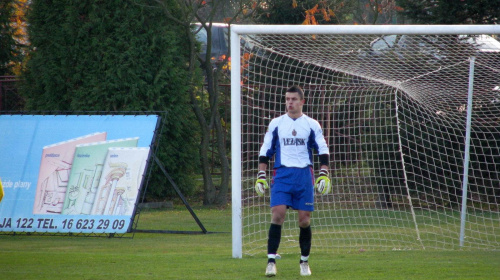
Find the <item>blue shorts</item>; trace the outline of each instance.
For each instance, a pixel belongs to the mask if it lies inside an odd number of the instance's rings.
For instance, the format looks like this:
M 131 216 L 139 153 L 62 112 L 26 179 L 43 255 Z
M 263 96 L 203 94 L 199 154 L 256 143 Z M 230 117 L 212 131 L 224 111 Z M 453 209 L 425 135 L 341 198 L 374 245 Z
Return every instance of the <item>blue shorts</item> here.
M 279 167 L 281 168 L 274 169 L 273 179 L 271 185 L 271 197 L 270 206 L 285 205 L 296 210 L 314 211 L 314 176 L 312 167 L 300 168 Z

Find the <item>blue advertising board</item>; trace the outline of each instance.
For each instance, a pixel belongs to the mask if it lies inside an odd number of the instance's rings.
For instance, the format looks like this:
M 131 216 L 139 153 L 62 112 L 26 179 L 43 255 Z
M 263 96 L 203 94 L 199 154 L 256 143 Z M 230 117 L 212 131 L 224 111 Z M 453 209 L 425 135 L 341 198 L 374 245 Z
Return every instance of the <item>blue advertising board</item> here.
M 159 117 L 155 115 L 44 115 L 0 115 L 0 179 L 3 186 L 4 196 L 0 203 L 0 231 L 11 232 L 86 233 L 125 233 L 129 228 L 145 173 L 146 163 L 149 157 L 149 148 L 152 142 Z

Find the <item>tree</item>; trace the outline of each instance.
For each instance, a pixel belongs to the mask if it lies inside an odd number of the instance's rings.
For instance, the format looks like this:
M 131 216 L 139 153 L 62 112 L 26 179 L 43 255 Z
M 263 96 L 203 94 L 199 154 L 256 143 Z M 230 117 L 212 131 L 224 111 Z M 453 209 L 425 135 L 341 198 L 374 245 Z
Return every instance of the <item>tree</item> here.
M 262 5 L 256 6 L 255 11 L 254 21 L 258 23 L 269 24 L 344 24 L 352 23 L 359 24 L 386 24 L 399 22 L 396 15 L 402 9 L 396 5 L 396 0 L 311 0 L 303 1 L 271 0 Z
M 425 0 L 421 1 L 403 0 L 397 0 L 398 5 L 403 9 L 402 14 L 415 23 L 424 24 L 494 24 L 500 22 L 500 6 L 497 0 Z
M 229 25 L 236 21 L 249 16 L 251 12 L 252 2 L 244 0 L 237 1 L 221 0 L 214 0 L 210 1 L 202 0 L 191 1 L 175 0 L 175 6 L 166 0 L 156 0 L 157 5 L 152 7 L 163 11 L 167 19 L 177 24 L 184 30 L 180 34 L 189 40 L 188 50 L 190 54 L 188 61 L 189 75 L 184 82 L 190 87 L 188 91 L 193 111 L 196 115 L 201 133 L 201 139 L 199 145 L 199 150 L 203 179 L 203 205 L 225 205 L 227 201 L 227 195 L 229 191 L 230 172 L 228 143 L 226 143 L 230 120 L 224 118 L 223 93 L 220 87 L 220 83 L 229 79 L 226 75 L 229 62 L 229 56 L 214 58 L 210 57 L 212 46 L 212 23 L 217 22 L 225 22 Z M 207 36 L 206 54 L 203 58 L 199 56 L 199 44 L 196 39 L 196 34 L 203 29 Z M 220 172 L 220 183 L 216 184 L 211 170 L 213 166 L 211 160 L 211 152 L 216 155 L 216 164 Z M 203 71 L 205 81 L 203 86 L 198 79 L 198 72 Z M 200 28 L 192 27 L 195 22 L 199 23 Z M 179 7 L 178 13 L 173 7 Z M 259 1 L 254 1 L 257 6 Z
M 354 1 L 334 0 L 308 0 L 302 1 L 270 0 L 262 3 L 262 5 L 255 5 L 254 21 L 260 24 L 338 24 L 345 23 L 351 19 L 351 12 L 354 7 Z
M 358 0 L 356 6 L 356 7 L 353 11 L 353 19 L 355 24 L 383 24 L 400 23 L 401 20 L 398 20 L 397 16 L 398 12 L 402 10 L 399 6 L 396 5 L 396 0 Z
M 16 60 L 17 52 L 16 47 L 17 43 L 14 39 L 14 34 L 15 30 L 12 24 L 13 16 L 15 12 L 15 0 L 5 0 L 0 3 L 0 76 L 7 75 L 12 73 L 11 69 L 13 65 L 12 62 Z
M 164 132 L 161 136 L 158 156 L 182 190 L 188 195 L 193 189 L 192 174 L 196 168 L 196 141 L 199 137 L 189 105 L 186 83 L 188 76 L 186 68 L 186 49 L 187 41 L 182 36 L 178 36 L 179 29 L 166 18 L 161 11 L 149 9 L 143 5 L 149 5 L 151 1 L 123 0 L 98 1 L 94 0 L 61 0 L 45 1 L 33 0 L 28 17 L 31 46 L 31 58 L 28 62 L 23 77 L 25 82 L 21 90 L 27 101 L 27 109 L 32 110 L 72 112 L 94 111 L 113 112 L 166 112 Z M 153 172 L 153 177 L 148 190 L 148 197 L 162 198 L 171 193 L 162 172 Z

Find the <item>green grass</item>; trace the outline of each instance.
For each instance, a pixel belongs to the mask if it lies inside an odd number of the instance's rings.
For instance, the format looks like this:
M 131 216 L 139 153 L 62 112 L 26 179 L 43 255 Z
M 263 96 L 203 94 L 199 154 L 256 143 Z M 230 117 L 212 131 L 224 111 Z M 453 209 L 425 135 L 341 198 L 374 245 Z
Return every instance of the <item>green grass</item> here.
M 267 279 L 263 275 L 266 262 L 264 253 L 257 256 L 245 256 L 241 259 L 232 259 L 231 254 L 231 216 L 230 209 L 212 209 L 196 207 L 195 212 L 209 231 L 218 233 L 189 235 L 181 234 L 138 233 L 133 236 L 127 233 L 128 238 L 62 237 L 50 236 L 0 235 L 0 279 L 195 279 Z M 500 279 L 500 251 L 426 251 L 422 250 L 402 251 L 372 251 L 344 253 L 325 253 L 319 250 L 315 253 L 314 248 L 310 259 L 313 276 L 309 279 Z M 141 212 L 138 229 L 201 231 L 185 208 L 179 206 L 172 210 L 153 211 Z M 300 279 L 298 268 L 298 255 L 286 254 L 278 263 L 278 276 L 274 279 Z

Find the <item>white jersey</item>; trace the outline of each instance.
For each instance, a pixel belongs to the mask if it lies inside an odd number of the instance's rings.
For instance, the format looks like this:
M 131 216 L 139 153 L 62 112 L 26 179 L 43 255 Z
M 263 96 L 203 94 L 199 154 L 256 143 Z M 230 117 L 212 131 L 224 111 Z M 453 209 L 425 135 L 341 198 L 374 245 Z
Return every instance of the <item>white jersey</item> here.
M 271 159 L 274 154 L 275 156 L 274 168 L 285 167 L 292 167 L 303 168 L 308 166 L 312 166 L 313 160 L 313 150 L 316 150 L 318 154 L 329 154 L 329 150 L 320 125 L 317 121 L 304 114 L 297 119 L 293 119 L 286 114 L 272 120 L 265 135 L 263 144 L 260 150 L 259 156 L 266 156 Z

